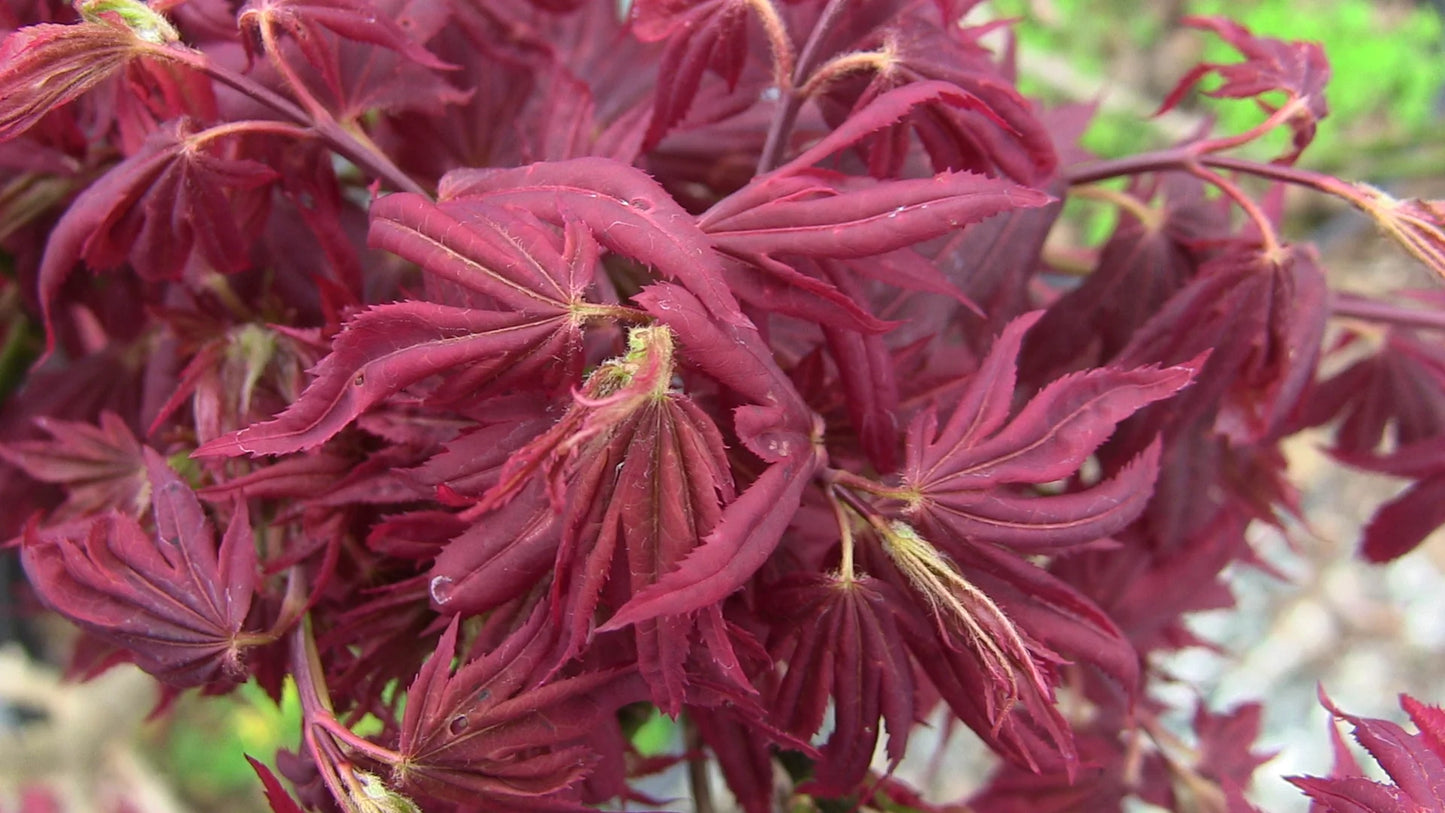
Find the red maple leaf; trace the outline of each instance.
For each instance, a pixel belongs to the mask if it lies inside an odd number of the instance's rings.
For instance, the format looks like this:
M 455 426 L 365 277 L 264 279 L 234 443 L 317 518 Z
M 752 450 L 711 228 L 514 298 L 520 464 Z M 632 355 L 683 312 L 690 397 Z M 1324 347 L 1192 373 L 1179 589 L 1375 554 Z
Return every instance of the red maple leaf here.
M 590 810 L 577 802 L 578 787 L 598 757 L 585 744 L 594 728 L 608 723 L 614 708 L 639 698 L 637 675 L 624 669 L 595 670 L 538 684 L 538 672 L 552 643 L 544 623 L 546 612 L 535 612 L 530 620 L 492 651 L 451 668 L 459 634 L 459 617 L 455 617 L 409 688 L 397 746 L 400 759 L 391 768 L 400 786 L 465 804 L 483 803 L 495 809 L 579 811 Z
M 235 135 L 214 136 L 181 118 L 152 133 L 140 150 L 115 166 L 76 198 L 51 231 L 38 275 L 39 297 L 49 330 L 54 304 L 78 260 L 95 269 L 112 269 L 128 261 L 140 276 L 149 280 L 180 279 L 194 253 L 215 270 L 230 274 L 250 265 L 250 247 L 267 211 L 270 184 L 280 177 L 269 165 L 244 157 Z
M 1186 17 L 1180 22 L 1198 28 L 1212 30 L 1246 57 L 1244 62 L 1235 64 L 1203 63 L 1192 68 L 1168 95 L 1158 111 L 1162 113 L 1172 109 L 1194 85 L 1210 74 L 1217 75 L 1223 83 L 1205 94 L 1215 98 L 1253 98 L 1265 112 L 1274 113 L 1278 107 L 1264 100 L 1267 93 L 1281 92 L 1295 109 L 1289 119 L 1289 125 L 1294 134 L 1293 151 L 1279 160 L 1290 164 L 1313 139 L 1317 125 L 1329 112 L 1324 90 L 1330 76 L 1330 67 L 1323 49 L 1318 43 L 1305 41 L 1286 41 L 1254 35 L 1242 25 L 1220 17 Z
M 40 538 L 30 530 L 21 549 L 21 559 L 32 585 L 45 603 L 88 632 L 126 649 L 134 663 L 172 686 L 225 685 L 243 680 L 248 673 L 241 656 L 245 647 L 263 642 L 264 637 L 245 628 L 258 576 L 256 552 L 245 505 L 237 505 L 218 548 L 213 529 L 195 495 L 154 451 L 145 450 L 154 508 L 154 531 L 148 532 L 129 516 L 113 512 L 96 519 L 82 535 Z
M 23 27 L 9 33 L 0 44 L 0 121 L 0 142 L 22 134 L 52 110 L 73 101 L 103 81 L 121 72 L 131 60 L 148 52 L 149 46 L 128 27 L 108 22 L 83 22 L 70 25 L 42 24 Z
M 1335 764 L 1329 777 L 1287 777 L 1288 781 L 1300 788 L 1326 813 L 1413 813 L 1445 809 L 1445 712 L 1402 694 L 1400 704 L 1420 731 L 1411 735 L 1393 721 L 1349 715 L 1336 707 L 1321 690 L 1320 701 L 1334 716 L 1352 724 L 1354 737 L 1379 764 L 1394 784 L 1377 782 L 1365 776 L 1341 739 L 1335 724 L 1330 721 L 1335 753 Z
M 1072 477 L 1122 420 L 1149 403 L 1170 397 L 1191 381 L 1198 363 L 1162 368 L 1101 368 L 1069 375 L 1049 384 L 1011 418 L 1017 355 L 1025 332 L 1042 316 L 1037 311 L 1013 321 L 994 344 L 942 428 L 931 410 L 918 415 L 908 430 L 908 455 L 897 496 L 905 501 L 908 515 L 925 517 L 963 536 L 1026 551 L 1052 551 L 1104 537 L 1133 520 L 1146 504 L 1157 469 L 1159 449 L 1155 444 L 1111 477 L 1093 485 L 1057 495 L 1032 494 L 1018 489 L 1018 484 L 1041 484 Z
M 21 441 L 0 445 L 0 458 L 18 467 L 35 480 L 66 486 L 66 501 L 52 517 L 59 519 L 114 510 L 132 516 L 140 515 L 150 504 L 150 486 L 146 478 L 142 446 L 122 420 L 114 413 L 106 412 L 101 415 L 99 425 L 39 417 L 35 424 L 52 436 L 49 440 Z

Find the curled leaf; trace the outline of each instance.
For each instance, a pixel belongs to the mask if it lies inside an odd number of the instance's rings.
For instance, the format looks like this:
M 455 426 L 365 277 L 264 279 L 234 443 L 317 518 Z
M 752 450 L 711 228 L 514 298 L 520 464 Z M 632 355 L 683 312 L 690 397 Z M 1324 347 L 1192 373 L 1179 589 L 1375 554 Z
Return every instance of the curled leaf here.
M 119 73 L 133 59 L 146 52 L 145 44 L 128 27 L 93 21 L 70 25 L 42 24 L 24 27 L 9 33 L 0 45 L 0 143 L 22 134 L 49 112 L 76 99 L 103 81 Z

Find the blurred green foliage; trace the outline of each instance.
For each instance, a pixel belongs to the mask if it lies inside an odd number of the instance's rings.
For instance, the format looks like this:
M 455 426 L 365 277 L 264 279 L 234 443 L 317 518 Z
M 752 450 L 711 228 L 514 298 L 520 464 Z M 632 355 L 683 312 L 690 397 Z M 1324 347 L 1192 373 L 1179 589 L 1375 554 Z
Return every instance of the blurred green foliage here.
M 1145 4 L 1128 0 L 998 0 L 995 13 L 1021 19 L 1016 29 L 1022 52 L 1020 83 L 1026 93 L 1055 101 L 1065 100 L 1056 80 L 1030 66 L 1029 54 L 1045 54 L 1060 60 L 1079 75 L 1071 77 L 1073 85 L 1091 85 L 1106 94 L 1126 92 L 1153 106 L 1196 61 L 1237 62 L 1242 58 L 1210 31 L 1179 30 L 1177 18 L 1186 15 L 1225 15 L 1240 22 L 1257 34 L 1288 40 L 1311 40 L 1323 44 L 1333 70 L 1327 94 L 1332 110 L 1301 162 L 1310 167 L 1373 181 L 1445 172 L 1445 148 L 1436 137 L 1441 90 L 1445 83 L 1445 30 L 1438 12 L 1430 4 L 1388 0 L 1313 0 L 1305 6 L 1291 0 L 1194 0 Z M 1161 146 L 1170 139 L 1166 133 L 1142 123 L 1153 108 L 1101 113 L 1084 138 L 1084 147 L 1101 156 L 1116 156 Z M 1217 116 L 1216 132 L 1238 133 L 1263 120 L 1263 114 L 1251 101 L 1211 100 L 1196 94 L 1184 103 L 1193 113 Z M 1267 158 L 1283 151 L 1289 134 L 1281 132 L 1255 147 L 1254 157 Z M 1218 80 L 1206 79 L 1202 88 L 1211 88 Z
M 179 699 L 171 712 L 159 720 L 148 736 L 147 749 L 151 761 L 169 778 L 174 788 L 193 809 L 219 813 L 248 813 L 268 810 L 262 796 L 260 784 L 244 756 L 248 754 L 274 768 L 277 748 L 297 748 L 301 719 L 300 704 L 293 684 L 288 680 L 279 706 L 252 682 L 229 695 L 217 698 L 188 694 Z

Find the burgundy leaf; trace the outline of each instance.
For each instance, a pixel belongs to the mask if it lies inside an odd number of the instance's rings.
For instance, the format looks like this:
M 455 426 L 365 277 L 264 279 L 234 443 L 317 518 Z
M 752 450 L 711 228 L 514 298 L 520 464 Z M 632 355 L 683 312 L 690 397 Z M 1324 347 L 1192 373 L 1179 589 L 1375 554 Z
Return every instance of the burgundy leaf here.
M 1072 660 L 1095 665 L 1131 698 L 1138 688 L 1141 670 L 1138 651 L 1124 636 L 1109 613 L 1077 590 L 1036 565 L 995 546 L 972 544 L 946 533 L 939 536 L 939 543 L 974 584 L 988 594 L 1029 637 L 1050 650 Z
M 1013 183 L 966 172 L 947 172 L 928 178 L 883 182 L 853 178 L 824 170 L 811 169 L 765 176 L 714 207 L 699 223 L 723 251 L 742 257 L 783 253 L 842 258 L 865 257 L 908 247 L 994 215 L 1011 210 L 1043 206 L 1051 200 L 1046 194 Z
M 378 21 L 395 22 L 409 42 L 400 50 L 382 47 L 347 36 L 335 45 L 334 56 L 327 56 L 324 42 L 297 42 L 310 65 L 322 60 L 321 78 L 338 119 L 344 121 L 365 121 L 379 113 L 416 116 L 440 116 L 469 99 L 472 91 L 460 89 L 436 70 L 451 67 L 413 44 L 429 40 L 450 22 L 450 9 L 425 0 L 371 0 L 377 3 Z M 310 79 L 308 71 L 302 71 L 303 78 Z M 414 58 L 418 52 L 425 55 L 424 59 Z
M 563 317 L 547 318 L 451 307 L 421 302 L 403 302 L 373 307 L 352 318 L 335 341 L 333 350 L 313 371 L 315 378 L 298 400 L 276 419 L 203 444 L 196 452 L 196 456 L 283 454 L 317 446 L 333 436 L 368 408 L 427 377 L 445 373 L 464 375 L 469 382 L 480 387 L 504 378 L 554 380 L 571 371 L 578 340 L 575 330 Z
M 1260 734 L 1263 708 L 1257 703 L 1243 704 L 1232 709 L 1215 713 L 1210 711 L 1204 703 L 1199 703 L 1194 716 L 1193 727 L 1199 742 L 1199 757 L 1195 767 L 1200 773 L 1218 782 L 1228 795 L 1231 802 L 1243 805 L 1243 792 L 1257 768 L 1272 759 L 1273 754 L 1255 752 L 1247 746 L 1255 742 Z
M 1120 366 L 1155 363 L 1178 364 L 1209 354 L 1192 388 L 1172 407 L 1172 419 L 1180 423 L 1210 416 L 1216 429 L 1237 443 L 1253 443 L 1279 432 L 1312 379 L 1328 312 L 1326 283 L 1311 248 L 1294 247 L 1282 261 L 1266 260 L 1251 250 L 1232 250 L 1211 260 L 1137 332 L 1112 363 Z
M 451 68 L 413 40 L 389 15 L 383 13 L 369 0 L 249 0 L 238 13 L 237 20 L 243 33 L 243 42 L 249 47 L 262 32 L 271 32 L 278 28 L 288 33 L 295 39 L 309 63 L 322 75 L 336 70 L 333 46 L 322 32 L 327 31 L 344 38 L 391 50 L 424 67 L 440 70 Z
M 1445 809 L 1445 763 L 1438 752 L 1438 730 L 1411 735 L 1392 722 L 1347 714 L 1336 708 L 1321 690 L 1320 700 L 1334 716 L 1352 724 L 1354 737 L 1376 760 L 1393 782 L 1394 786 L 1381 784 L 1357 775 L 1333 775 L 1326 779 L 1307 777 L 1287 777 L 1330 813 L 1355 813 L 1362 810 L 1371 813 L 1412 813 L 1416 811 Z M 1414 711 L 1422 708 L 1419 704 L 1411 702 Z
M 533 488 L 473 525 L 469 529 L 446 544 L 429 572 L 430 595 L 434 604 L 444 612 L 473 615 L 493 609 L 532 590 L 537 582 L 554 567 L 562 528 L 539 482 Z
M 644 142 L 646 148 L 652 147 L 685 116 L 697 96 L 705 71 L 711 69 L 721 77 L 730 90 L 736 87 L 748 54 L 746 24 L 751 4 L 743 0 L 639 0 L 632 8 L 633 30 L 638 38 L 646 42 L 667 39 L 658 67 L 659 76 L 651 120 Z
M 911 665 L 888 600 L 897 600 L 891 586 L 866 576 L 855 579 L 810 574 L 791 577 L 768 591 L 767 601 L 792 620 L 786 638 L 778 644 L 777 657 L 789 665 L 770 702 L 781 725 L 796 735 L 809 738 L 821 728 L 830 697 L 834 704 L 834 725 L 815 768 L 816 791 L 824 795 L 844 795 L 864 780 L 878 742 L 880 718 L 888 727 L 887 755 L 894 766 L 902 757 L 916 712 Z
M 867 278 L 899 288 L 944 296 L 955 300 L 976 315 L 982 315 L 980 308 L 933 262 L 911 249 L 903 249 L 867 258 L 846 258 L 826 263 L 838 273 L 847 273 L 852 276 Z
M 1220 86 L 1205 94 L 1215 98 L 1252 98 L 1269 113 L 1277 108 L 1262 99 L 1265 94 L 1276 91 L 1283 92 L 1289 103 L 1298 106 L 1289 119 L 1289 125 L 1294 134 L 1293 151 L 1281 160 L 1291 163 L 1313 139 L 1317 123 L 1329 113 L 1324 91 L 1330 75 L 1330 66 L 1319 43 L 1304 41 L 1288 42 L 1254 35 L 1238 23 L 1219 17 L 1185 17 L 1182 22 L 1197 28 L 1212 30 L 1246 57 L 1244 62 L 1235 64 L 1203 63 L 1192 68 L 1168 95 L 1160 108 L 1161 113 L 1172 109 L 1195 84 L 1212 73 L 1223 81 Z
M 1403 446 L 1445 433 L 1445 346 L 1431 333 L 1391 327 L 1385 334 L 1379 350 L 1315 385 L 1302 407 L 1302 423 L 1315 425 L 1342 418 L 1334 432 L 1336 448 L 1350 454 L 1367 454 L 1374 451 L 1393 429 L 1395 440 Z M 1335 351 L 1349 352 L 1359 347 L 1364 337 L 1354 333 L 1336 346 Z
M 496 422 L 474 428 L 447 442 L 445 450 L 429 458 L 425 464 L 408 472 L 411 477 L 422 484 L 433 487 L 444 486 L 449 493 L 475 499 L 497 484 L 504 466 L 511 456 L 547 429 L 556 419 L 556 414 L 549 414 L 546 403 L 539 398 L 518 402 L 519 409 L 526 412 L 513 416 L 505 416 L 500 404 L 493 404 L 496 410 L 489 410 L 488 418 L 497 417 Z
M 582 650 L 600 604 L 617 607 L 673 570 L 717 524 L 722 504 L 733 497 L 731 476 L 721 436 L 709 417 L 685 396 L 672 391 L 673 339 L 669 328 L 658 326 L 632 329 L 627 356 L 601 364 L 574 397 L 575 404 L 554 426 L 510 454 L 475 510 L 502 509 L 484 516 L 477 527 L 450 543 L 433 570 L 433 600 L 446 610 L 480 612 L 519 595 L 548 569 L 549 554 L 555 555 L 552 603 L 563 660 Z M 669 713 L 677 714 L 686 698 L 683 666 L 692 647 L 693 618 L 647 620 L 634 628 L 639 671 L 652 692 L 654 703 Z M 714 662 L 732 661 L 731 646 L 720 639 Z
M 1074 545 L 1085 545 L 1117 531 L 1139 516 L 1152 496 L 1154 482 L 1159 471 L 1160 444 L 1156 442 L 1108 479 L 1078 491 L 1055 495 L 1017 494 L 1001 489 L 978 490 L 965 488 L 955 491 L 939 488 L 930 508 L 930 515 L 956 533 L 1001 544 L 1021 553 L 1059 552 Z
M 871 134 L 892 126 L 921 106 L 940 102 L 957 107 L 982 109 L 986 106 L 979 98 L 948 81 L 927 80 L 915 82 L 880 93 L 837 125 L 820 141 L 775 171 L 774 175 L 783 175 L 818 164 L 825 158 L 857 144 Z
M 898 596 L 891 601 L 904 642 L 923 673 L 958 719 L 982 736 L 999 755 L 1035 771 L 1061 769 L 1077 760 L 1068 726 L 1054 704 L 1053 686 L 1059 656 L 1034 639 L 1030 630 L 1014 622 L 989 590 L 980 588 L 972 568 L 963 569 L 906 523 L 896 521 L 875 529 L 874 543 L 863 546 L 860 558 L 866 570 L 892 585 Z
M 515 169 L 472 169 L 451 171 L 441 181 L 439 195 L 443 202 L 482 199 L 494 205 L 520 207 L 556 225 L 571 217 L 588 225 L 597 241 L 613 251 L 651 265 L 665 276 L 683 283 L 716 317 L 730 324 L 746 323 L 733 296 L 723 283 L 720 260 L 713 254 L 711 241 L 698 228 L 694 220 L 655 180 L 638 170 L 615 161 L 599 158 L 580 158 L 575 160 L 541 163 Z
M 734 501 L 725 507 L 715 528 L 676 568 L 639 593 L 617 611 L 598 631 L 606 631 L 664 616 L 685 613 L 719 602 L 750 579 L 774 550 L 796 511 L 804 489 L 823 462 L 816 451 L 809 449 L 788 450 L 781 460 L 773 463 Z
M 1126 346 L 1136 330 L 1149 320 L 1192 276 L 1204 257 L 1202 247 L 1225 237 L 1226 220 L 1217 202 L 1205 199 L 1203 185 L 1195 179 L 1179 180 L 1172 173 L 1160 180 L 1164 200 L 1152 199 L 1148 224 L 1121 211 L 1120 222 L 1100 252 L 1092 270 L 1079 286 L 1068 291 L 1050 305 L 1038 330 L 1031 332 L 1020 364 L 1028 381 L 1063 372 L 1080 363 L 1098 364 L 1113 358 Z
M 792 317 L 827 327 L 870 334 L 886 333 L 897 324 L 877 319 L 857 301 L 829 282 L 798 270 L 804 266 L 813 267 L 814 261 L 809 258 L 791 258 L 787 263 L 763 255 L 752 255 L 738 258 L 724 257 L 724 265 L 727 282 L 742 302 L 756 309 Z
M 1392 561 L 1414 550 L 1435 530 L 1445 525 L 1445 472 L 1418 481 L 1399 495 L 1378 508 L 1365 529 L 1360 553 L 1370 562 L 1381 563 Z
M 129 28 L 107 22 L 83 22 L 70 25 L 52 24 L 31 25 L 10 32 L 0 44 L 0 111 L 0 143 L 14 138 L 33 126 L 47 113 L 76 99 L 108 78 L 120 73 L 131 60 L 147 52 L 148 46 Z
M 128 260 L 142 277 L 152 280 L 179 279 L 193 253 L 224 274 L 238 271 L 249 266 L 251 239 L 265 212 L 264 188 L 280 177 L 269 166 L 240 156 L 233 138 L 212 137 L 186 120 L 178 120 L 150 135 L 140 151 L 128 157 L 87 188 L 75 200 L 50 233 L 39 275 L 39 298 L 49 329 L 55 300 L 76 263 L 82 259 L 93 269 L 113 269 Z
M 262 782 L 266 799 L 273 813 L 303 813 L 303 809 L 289 794 L 272 771 L 263 763 L 246 754 L 246 758 Z
M 984 29 L 941 28 L 915 5 L 853 46 L 860 50 L 882 54 L 872 65 L 869 79 L 848 77 L 829 86 L 821 100 L 827 120 L 841 133 L 853 118 L 865 117 L 879 101 L 893 94 L 906 94 L 914 87 L 944 86 L 942 90 L 901 97 L 916 100 L 884 126 L 862 146 L 870 175 L 895 178 L 905 167 L 911 129 L 936 171 L 961 170 L 1012 177 L 1024 183 L 1037 183 L 1053 174 L 1058 162 L 1050 132 L 994 59 L 970 40 Z
M 596 758 L 584 744 L 592 728 L 605 724 L 613 709 L 638 697 L 636 676 L 617 669 L 589 672 L 536 685 L 534 673 L 551 641 L 540 623 L 546 614 L 535 612 L 531 620 L 494 649 L 451 670 L 460 620 L 456 616 L 407 691 L 408 703 L 401 724 L 397 749 L 404 761 L 395 767 L 405 787 L 466 804 L 484 803 L 500 809 L 578 811 L 590 809 L 577 802 L 577 787 Z
M 771 786 L 775 771 L 774 762 L 766 741 L 756 735 L 750 721 L 730 709 L 690 708 L 687 717 L 696 725 L 701 740 L 707 744 L 716 758 L 721 771 L 744 813 L 772 813 L 776 808 Z
M 1326 779 L 1296 776 L 1285 778 L 1305 792 L 1323 813 L 1417 813 L 1422 809 L 1414 805 L 1400 789 L 1373 781 L 1360 776 Z
M 612 607 L 645 591 L 672 572 L 717 525 L 724 502 L 733 498 L 731 475 L 719 433 L 708 417 L 684 396 L 673 394 L 645 405 L 607 437 L 581 450 L 581 465 L 571 487 L 573 497 L 584 503 L 570 511 L 567 537 L 559 553 L 554 593 L 560 600 L 564 630 L 569 633 L 567 655 L 581 650 L 604 585 L 598 574 L 627 573 L 625 584 L 607 580 Z M 666 713 L 677 714 L 686 698 L 684 665 L 691 650 L 694 619 L 678 613 L 676 617 L 649 619 L 633 626 L 638 668 L 655 704 Z M 730 644 L 720 639 L 715 647 L 703 637 L 715 663 L 734 660 Z M 590 527 L 600 524 L 595 536 Z
M 595 242 L 572 227 L 564 229 L 564 245 L 558 246 L 554 234 L 533 217 L 483 201 L 433 203 L 414 193 L 395 193 L 372 203 L 369 244 L 396 254 L 421 266 L 428 274 L 494 299 L 497 303 L 520 312 L 552 315 L 568 311 L 581 300 L 581 293 L 591 281 L 597 256 Z
M 1189 383 L 1199 362 L 1170 368 L 1098 369 L 1069 375 L 1048 385 L 1007 421 L 1016 373 L 1016 359 L 1024 331 L 1038 319 L 1038 313 L 1019 318 L 1006 329 L 971 380 L 945 426 L 939 430 L 931 413 L 922 413 L 910 426 L 908 456 L 899 497 L 906 501 L 909 511 L 924 513 L 961 534 L 1025 546 L 1078 543 L 1109 534 L 1131 521 L 1143 508 L 1157 470 L 1158 450 L 1155 446 L 1107 481 L 1059 496 L 1025 498 L 998 487 L 1016 483 L 1045 483 L 1074 475 L 1087 457 L 1107 439 L 1119 422 L 1147 404 L 1169 397 Z
M 66 502 L 55 515 L 56 519 L 115 510 L 134 517 L 143 513 L 150 506 L 150 486 L 145 473 L 145 461 L 141 445 L 121 419 L 112 412 L 103 412 L 99 425 L 37 417 L 36 422 L 52 439 L 0 444 L 0 458 L 19 468 L 35 480 L 62 485 L 66 488 Z
M 129 516 L 113 513 L 97 518 L 83 536 L 40 539 L 29 533 L 22 549 L 22 561 L 32 584 L 45 602 L 90 633 L 125 648 L 139 666 L 172 686 L 228 685 L 246 678 L 241 652 L 259 636 L 244 629 L 257 579 L 255 547 L 245 506 L 238 506 L 217 549 L 213 529 L 196 497 L 156 453 L 146 449 L 156 530 L 148 534 Z
M 1406 712 L 1419 731 L 1419 735 L 1423 740 L 1425 745 L 1443 761 L 1445 761 L 1445 712 L 1438 706 L 1427 705 L 1408 695 L 1400 695 L 1400 705 Z
M 850 420 L 866 455 L 880 471 L 892 471 L 897 465 L 900 434 L 898 423 L 899 396 L 891 357 L 881 337 L 825 327 L 824 333 L 830 353 L 837 365 Z
M 634 297 L 635 301 L 661 322 L 671 327 L 677 337 L 682 362 L 699 370 L 755 405 L 774 406 L 779 410 L 774 423 L 803 440 L 811 429 L 812 414 L 791 382 L 783 373 L 757 329 L 751 325 L 726 322 L 715 317 L 697 296 L 678 286 L 661 283 L 646 288 Z M 766 422 L 749 431 L 738 428 L 745 443 L 765 428 L 774 428 Z
M 237 495 L 250 499 L 315 499 L 331 491 L 358 462 L 350 456 L 321 449 L 312 454 L 291 456 L 257 468 L 243 475 L 232 477 L 200 490 L 203 499 L 227 501 Z

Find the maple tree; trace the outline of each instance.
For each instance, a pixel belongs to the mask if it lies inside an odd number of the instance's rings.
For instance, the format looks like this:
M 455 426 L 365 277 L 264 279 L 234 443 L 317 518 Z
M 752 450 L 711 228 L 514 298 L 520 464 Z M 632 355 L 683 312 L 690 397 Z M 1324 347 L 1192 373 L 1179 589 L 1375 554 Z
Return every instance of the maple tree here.
M 222 694 L 251 679 L 277 698 L 292 680 L 303 705 L 301 750 L 251 759 L 274 811 L 584 810 L 608 802 L 653 807 L 632 781 L 685 762 L 702 810 L 711 761 L 744 811 L 938 809 L 893 775 L 917 726 L 938 712 L 972 729 L 1001 759 L 967 810 L 1115 810 L 1135 798 L 1173 810 L 1247 810 L 1260 707 L 1195 711 L 1192 749 L 1159 729 L 1159 656 L 1194 643 L 1184 617 L 1232 602 L 1221 571 L 1252 558 L 1245 529 L 1300 512 L 1279 445 L 1304 428 L 1329 426 L 1340 462 L 1413 480 L 1368 526 L 1361 554 L 1376 563 L 1406 554 L 1445 521 L 1445 302 L 1438 290 L 1374 299 L 1330 291 L 1314 250 L 1282 233 L 1280 191 L 1291 186 L 1348 201 L 1427 266 L 1445 276 L 1445 203 L 1403 200 L 1296 165 L 1327 113 L 1328 61 L 1318 45 L 1259 37 L 1227 19 L 1191 19 L 1243 56 L 1186 72 L 1161 109 L 1196 93 L 1259 104 L 1266 119 L 1246 133 L 1198 133 L 1169 149 L 1101 161 L 1074 144 L 1091 111 L 1026 99 L 969 0 L 634 0 L 623 14 L 612 0 L 170 0 L 30 0 L 0 8 L 0 246 L 10 260 L 0 281 L 9 366 L 32 364 L 0 401 L 1 530 L 38 600 L 81 628 L 78 664 L 136 663 L 168 687 Z M 1413 810 L 1445 806 L 1445 717 L 1405 697 L 1417 733 L 1336 710 L 1394 783 L 1366 780 L 1339 735 L 1332 776 L 1291 779 L 1322 811 Z M 1071 195 L 1118 206 L 1119 224 L 1103 247 L 1059 253 L 1045 243 Z M 639 754 L 630 735 L 653 708 L 680 721 L 686 748 L 662 757 Z M 1281 129 L 1289 150 L 1265 163 L 1237 151 Z

